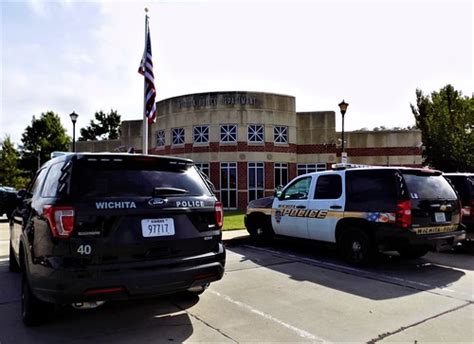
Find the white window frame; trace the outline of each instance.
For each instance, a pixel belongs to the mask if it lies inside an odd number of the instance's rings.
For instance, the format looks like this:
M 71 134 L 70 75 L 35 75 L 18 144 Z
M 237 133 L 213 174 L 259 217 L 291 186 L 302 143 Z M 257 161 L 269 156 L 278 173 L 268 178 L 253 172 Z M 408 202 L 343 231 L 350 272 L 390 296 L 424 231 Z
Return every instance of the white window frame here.
M 251 200 L 258 199 L 258 194 L 256 198 L 252 199 L 250 197 L 250 192 L 252 191 L 256 193 L 256 194 L 259 192 L 257 191 L 262 191 L 262 197 L 265 197 L 265 166 L 264 162 L 248 162 L 247 165 L 247 188 L 248 192 L 247 197 L 247 201 L 250 202 Z M 258 178 L 258 170 L 262 169 L 262 186 L 258 188 L 257 176 Z M 253 173 L 255 173 L 255 177 L 256 185 L 251 187 L 250 182 L 251 169 L 253 169 Z
M 171 137 L 172 145 L 175 146 L 180 146 L 185 144 L 185 128 L 181 127 L 177 128 L 172 128 L 171 131 Z M 176 138 L 180 139 L 179 140 L 179 142 L 176 142 Z
M 277 173 L 280 177 L 281 182 L 283 178 L 283 171 L 286 170 L 286 182 L 281 184 L 283 186 L 285 186 L 288 182 L 289 177 L 288 172 L 288 163 L 274 163 L 274 186 L 275 188 L 279 186 L 276 182 L 277 178 L 276 179 Z
M 197 126 L 193 126 L 193 143 L 196 144 L 201 145 L 210 143 L 209 142 L 209 126 L 207 125 L 201 125 Z
M 208 163 L 200 163 L 196 162 L 195 165 L 197 167 L 201 170 L 202 174 L 203 172 L 210 180 L 210 164 Z
M 247 142 L 253 144 L 264 143 L 265 129 L 263 124 L 249 124 L 247 127 Z M 254 138 L 259 138 L 257 139 Z
M 228 185 L 224 187 L 221 182 L 221 180 L 219 181 L 220 187 L 220 199 L 224 206 L 224 202 L 222 194 L 223 190 L 228 192 L 227 199 L 227 204 L 230 204 L 231 197 L 230 194 L 231 191 L 235 191 L 235 207 L 225 207 L 225 209 L 237 209 L 238 207 L 238 169 L 237 162 L 221 162 L 220 165 L 220 176 L 222 176 L 224 170 L 231 171 L 229 170 L 235 168 L 236 182 L 235 189 L 231 189 Z M 230 172 L 228 172 L 228 175 L 230 175 Z M 228 180 L 229 182 L 229 177 Z
M 155 144 L 157 148 L 164 148 L 166 143 L 165 134 L 165 130 L 158 130 L 156 131 L 155 140 Z
M 288 136 L 289 138 L 288 130 L 288 126 L 274 126 L 274 134 L 273 132 L 274 142 L 276 144 L 288 144 L 289 141 Z
M 226 143 L 224 144 L 231 143 L 237 143 L 238 137 L 238 126 L 235 124 L 221 124 L 220 127 L 219 138 L 220 136 L 220 143 Z M 233 139 L 232 137 L 234 130 L 235 132 L 235 136 Z
M 326 168 L 326 163 L 310 163 L 308 164 L 297 164 L 297 176 L 304 174 L 313 172 L 324 171 L 328 168 Z

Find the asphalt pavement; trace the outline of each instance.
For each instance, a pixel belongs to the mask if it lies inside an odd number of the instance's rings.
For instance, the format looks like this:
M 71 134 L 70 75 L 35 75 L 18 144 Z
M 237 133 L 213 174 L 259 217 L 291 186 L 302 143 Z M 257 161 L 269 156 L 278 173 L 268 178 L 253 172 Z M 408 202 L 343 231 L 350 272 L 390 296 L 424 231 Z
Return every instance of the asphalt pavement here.
M 426 257 L 411 262 L 390 257 L 382 258 L 370 268 L 360 269 L 346 266 L 333 251 L 316 246 L 312 243 L 278 239 L 270 245 L 254 245 L 249 239 L 246 231 L 229 231 L 223 233 L 227 249 L 226 272 L 222 280 L 213 284 L 200 298 L 190 299 L 168 296 L 147 300 L 124 302 L 110 302 L 94 310 L 76 310 L 69 307 L 58 307 L 55 316 L 47 323 L 39 327 L 25 328 L 20 320 L 20 275 L 8 271 L 8 230 L 6 222 L 0 219 L 0 343 L 61 343 L 112 342 L 117 343 L 172 342 L 228 342 L 232 343 L 261 342 L 348 342 L 366 343 L 387 342 L 421 343 L 448 342 L 474 343 L 473 325 L 474 321 L 474 254 L 472 250 L 446 253 L 429 253 Z

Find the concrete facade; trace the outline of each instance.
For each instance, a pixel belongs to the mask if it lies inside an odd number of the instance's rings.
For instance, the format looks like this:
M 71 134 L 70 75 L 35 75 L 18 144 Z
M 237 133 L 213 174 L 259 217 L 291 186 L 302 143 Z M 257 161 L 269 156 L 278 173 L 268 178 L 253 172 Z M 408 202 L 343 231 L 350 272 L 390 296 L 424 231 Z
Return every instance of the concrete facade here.
M 332 111 L 296 112 L 295 98 L 291 96 L 258 92 L 234 91 L 201 93 L 170 98 L 157 102 L 157 121 L 149 127 L 149 154 L 171 155 L 189 158 L 198 163 L 214 184 L 223 203 L 229 208 L 245 208 L 249 200 L 272 194 L 276 185 L 285 183 L 301 173 L 330 168 L 332 164 L 340 161 L 340 133 L 336 132 L 336 113 Z M 387 165 L 398 165 L 421 166 L 421 131 L 367 131 L 346 133 L 346 148 L 349 163 Z M 120 140 L 93 142 L 77 142 L 77 151 L 101 151 L 126 150 L 132 146 L 136 152 L 141 152 L 142 140 L 142 120 L 122 122 Z

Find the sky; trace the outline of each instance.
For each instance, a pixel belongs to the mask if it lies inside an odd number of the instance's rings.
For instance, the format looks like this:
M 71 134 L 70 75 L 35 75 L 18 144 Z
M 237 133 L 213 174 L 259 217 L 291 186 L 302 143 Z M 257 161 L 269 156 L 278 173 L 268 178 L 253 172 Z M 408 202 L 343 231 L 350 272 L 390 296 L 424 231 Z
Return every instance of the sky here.
M 307 1 L 95 1 L 1 0 L 1 61 L 0 140 L 9 135 L 14 142 L 21 144 L 21 136 L 33 117 L 50 110 L 60 115 L 62 123 L 72 138 L 72 125 L 69 115 L 73 110 L 80 115 L 76 124 L 76 138 L 80 129 L 88 125 L 96 111 L 117 110 L 123 120 L 142 119 L 143 103 L 143 78 L 137 71 L 144 48 L 144 7 L 149 9 L 155 80 L 158 100 L 193 93 L 217 91 L 259 91 L 296 96 L 296 111 L 336 111 L 336 129 L 341 131 L 341 119 L 338 104 L 344 99 L 349 105 L 345 118 L 345 130 L 378 127 L 404 127 L 415 124 L 409 103 L 415 104 L 415 91 L 418 87 L 426 94 L 439 90 L 448 83 L 470 97 L 473 93 L 473 6 L 471 1 L 430 1 L 426 0 L 396 1 L 325 1 L 321 0 Z

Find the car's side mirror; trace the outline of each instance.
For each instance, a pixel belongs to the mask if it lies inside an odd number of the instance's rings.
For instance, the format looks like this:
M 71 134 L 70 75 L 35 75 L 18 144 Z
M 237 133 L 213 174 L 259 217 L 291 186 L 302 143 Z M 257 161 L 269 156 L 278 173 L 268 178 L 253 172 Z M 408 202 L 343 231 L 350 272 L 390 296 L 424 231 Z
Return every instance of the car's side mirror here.
M 18 191 L 17 195 L 17 199 L 22 200 L 27 199 L 25 198 L 30 198 L 31 196 L 30 191 L 29 193 L 26 189 L 22 189 Z
M 282 194 L 282 191 L 283 187 L 280 185 L 276 187 L 274 193 L 274 197 L 278 198 L 279 200 Z

